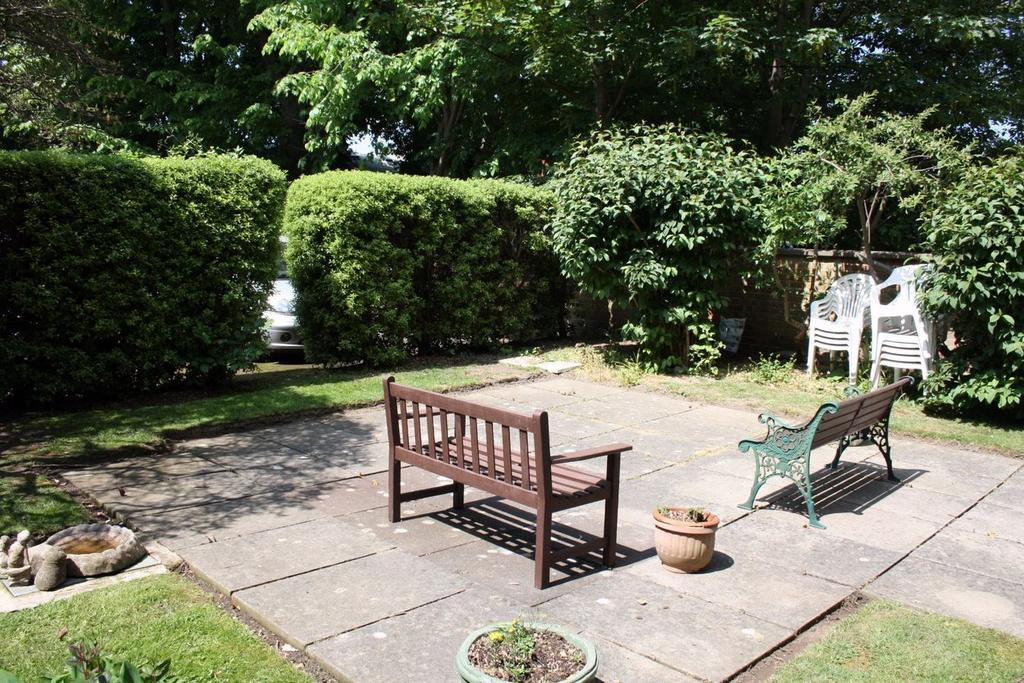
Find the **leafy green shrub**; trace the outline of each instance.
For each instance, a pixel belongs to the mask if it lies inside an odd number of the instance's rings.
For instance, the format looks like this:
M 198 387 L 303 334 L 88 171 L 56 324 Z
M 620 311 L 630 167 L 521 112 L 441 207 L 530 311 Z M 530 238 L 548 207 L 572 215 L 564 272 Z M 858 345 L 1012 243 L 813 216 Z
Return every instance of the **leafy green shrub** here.
M 259 159 L 214 156 L 185 159 L 145 159 L 60 153 L 1 152 L 0 161 L 0 267 L 0 339 L 0 401 L 38 404 L 69 398 L 109 396 L 153 388 L 174 380 L 212 381 L 250 363 L 262 349 L 261 316 L 274 275 L 285 186 L 283 172 Z
M 758 241 L 758 225 L 754 219 L 754 205 L 759 195 L 757 160 L 750 154 L 733 150 L 724 138 L 686 132 L 674 126 L 601 130 L 573 145 L 570 160 L 559 169 L 556 180 L 553 238 L 565 272 L 593 296 L 631 305 L 637 317 L 622 328 L 623 336 L 640 341 L 644 360 L 661 370 L 680 366 L 697 371 L 712 369 L 720 348 L 711 314 L 724 306 L 723 285 L 746 266 L 746 254 Z
M 771 385 L 783 384 L 792 380 L 795 364 L 795 358 L 783 359 L 779 356 L 774 354 L 761 354 L 751 367 L 751 373 L 753 381 L 758 384 Z
M 544 190 L 495 181 L 468 181 L 344 170 L 303 177 L 292 184 L 286 206 L 287 258 L 297 294 L 297 309 L 308 357 L 318 362 L 337 363 L 363 360 L 379 365 L 396 362 L 411 354 L 487 347 L 503 340 L 519 341 L 558 334 L 567 295 L 549 239 L 540 228 L 547 220 L 551 196 Z
M 956 347 L 929 380 L 925 397 L 932 407 L 943 407 L 961 412 L 993 410 L 1017 417 L 1024 416 L 1024 150 L 1019 149 L 1013 155 L 994 161 L 991 165 L 974 167 L 948 194 L 939 207 L 928 216 L 925 248 L 932 253 L 930 272 L 923 282 L 925 307 L 934 315 L 947 315 L 956 335 Z

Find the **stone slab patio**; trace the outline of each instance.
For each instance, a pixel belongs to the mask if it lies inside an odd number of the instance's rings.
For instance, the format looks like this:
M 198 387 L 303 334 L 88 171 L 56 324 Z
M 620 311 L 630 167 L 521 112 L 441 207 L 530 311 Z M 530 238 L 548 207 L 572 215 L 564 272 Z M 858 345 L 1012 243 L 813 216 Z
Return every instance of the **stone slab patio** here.
M 464 394 L 476 400 L 520 411 L 548 410 L 556 453 L 618 440 L 634 444 L 635 451 L 624 456 L 620 501 L 619 567 L 610 572 L 583 560 L 558 563 L 550 589 L 533 589 L 533 512 L 467 489 L 467 508 L 449 511 L 447 496 L 403 505 L 404 522 L 391 526 L 386 513 L 386 432 L 379 407 L 177 444 L 172 453 L 72 470 L 64 475 L 153 538 L 180 554 L 196 573 L 229 596 L 234 604 L 342 679 L 367 683 L 454 679 L 453 656 L 466 633 L 481 624 L 517 616 L 558 622 L 583 632 L 599 646 L 602 681 L 663 682 L 726 679 L 757 661 L 858 590 L 1024 636 L 1024 475 L 1021 460 L 895 437 L 892 451 L 901 486 L 884 480 L 884 464 L 870 448 L 849 448 L 839 471 L 823 470 L 832 453 L 815 453 L 815 502 L 827 530 L 808 529 L 800 499 L 784 480 L 766 485 L 754 513 L 736 508 L 749 492 L 753 463 L 734 448 L 738 440 L 763 432 L 755 413 L 697 404 L 682 398 L 585 382 L 565 376 L 496 386 Z M 665 502 L 708 506 L 723 517 L 713 564 L 700 575 L 674 575 L 662 570 L 654 552 L 650 509 Z M 596 504 L 556 515 L 555 544 L 592 538 L 600 532 L 602 510 Z M 418 489 L 448 481 L 418 470 L 405 470 L 402 485 Z

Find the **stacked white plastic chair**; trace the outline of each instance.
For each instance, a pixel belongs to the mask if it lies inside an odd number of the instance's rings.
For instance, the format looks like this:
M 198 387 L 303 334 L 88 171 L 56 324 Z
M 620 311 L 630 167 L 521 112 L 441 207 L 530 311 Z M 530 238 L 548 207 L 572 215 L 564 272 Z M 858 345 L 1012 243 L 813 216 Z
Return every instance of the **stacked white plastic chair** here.
M 811 303 L 808 337 L 807 371 L 810 375 L 814 369 L 816 349 L 831 351 L 844 351 L 848 354 L 849 382 L 855 384 L 863 329 L 871 322 L 868 312 L 871 291 L 875 281 L 869 274 L 857 273 L 843 276 L 834 281 L 823 298 Z
M 872 360 L 871 379 L 873 388 L 879 385 L 882 366 L 894 368 L 894 376 L 898 379 L 901 370 L 919 370 L 924 380 L 928 377 L 935 354 L 936 335 L 933 324 L 922 317 L 917 300 L 917 280 L 921 266 L 915 265 L 895 268 L 886 280 L 873 286 L 871 292 L 870 312 L 872 331 Z M 884 291 L 891 288 L 898 288 L 893 298 L 885 304 L 881 303 Z

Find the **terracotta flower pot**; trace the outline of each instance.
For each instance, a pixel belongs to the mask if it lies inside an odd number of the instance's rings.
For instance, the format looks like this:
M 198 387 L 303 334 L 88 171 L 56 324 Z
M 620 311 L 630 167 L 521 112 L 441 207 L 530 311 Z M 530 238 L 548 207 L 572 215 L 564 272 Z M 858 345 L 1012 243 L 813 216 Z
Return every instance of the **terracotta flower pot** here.
M 597 651 L 593 643 L 577 633 L 556 625 L 540 623 L 526 623 L 527 628 L 552 632 L 560 636 L 584 653 L 584 662 L 578 671 L 557 683 L 586 683 L 595 679 L 599 663 Z M 508 621 L 489 625 L 473 632 L 464 640 L 456 656 L 456 668 L 461 680 L 465 683 L 503 683 L 501 679 L 494 678 L 477 669 L 469 660 L 469 651 L 473 644 L 481 637 L 498 628 L 508 626 Z
M 701 523 L 690 522 L 669 517 L 655 510 L 653 514 L 656 528 L 655 537 L 656 551 L 665 568 L 671 571 L 683 573 L 695 573 L 706 567 L 713 557 L 716 531 L 720 521 L 718 516 L 707 512 L 708 520 Z M 685 512 L 687 507 L 670 507 L 669 510 Z

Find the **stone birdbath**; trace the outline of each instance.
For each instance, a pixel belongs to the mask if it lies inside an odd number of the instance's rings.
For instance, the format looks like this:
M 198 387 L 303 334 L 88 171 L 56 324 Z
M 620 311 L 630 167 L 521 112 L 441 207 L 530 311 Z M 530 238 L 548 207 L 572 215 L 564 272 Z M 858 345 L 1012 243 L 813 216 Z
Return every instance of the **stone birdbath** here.
M 57 548 L 66 553 L 67 577 L 89 577 L 114 573 L 127 568 L 144 558 L 147 553 L 144 546 L 138 541 L 133 531 L 124 527 L 100 523 L 79 525 L 65 529 L 52 535 L 42 544 L 31 548 L 30 553 L 34 570 L 50 548 Z

